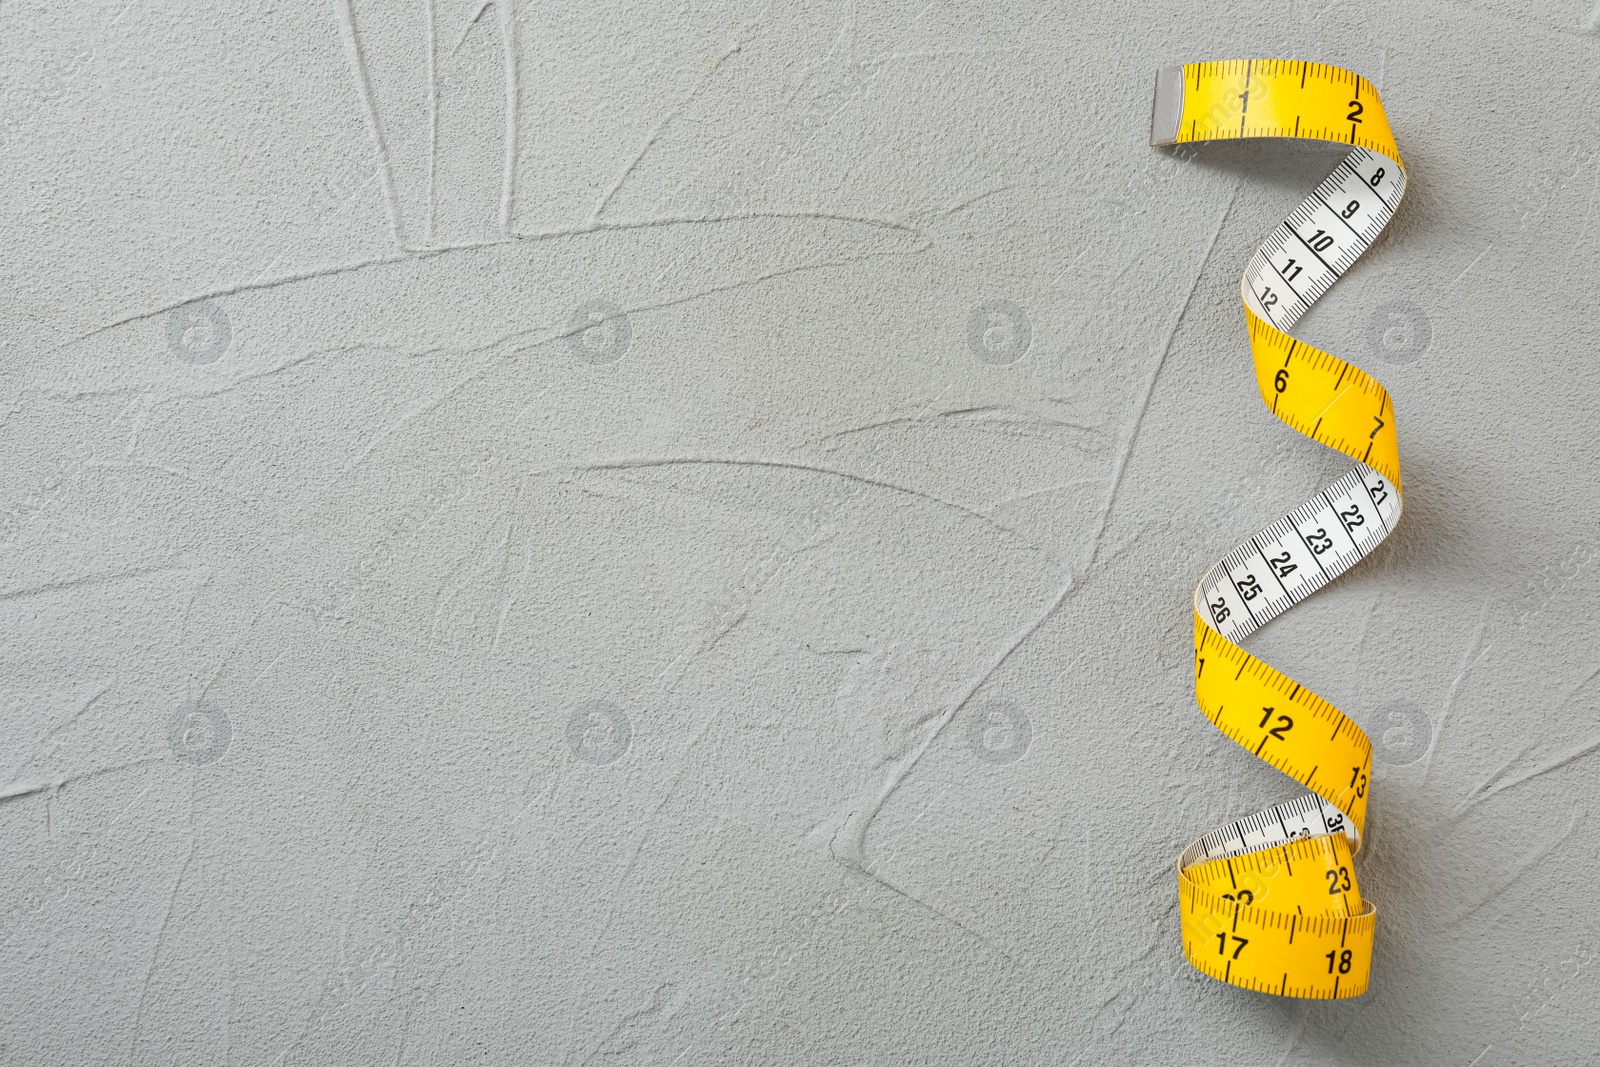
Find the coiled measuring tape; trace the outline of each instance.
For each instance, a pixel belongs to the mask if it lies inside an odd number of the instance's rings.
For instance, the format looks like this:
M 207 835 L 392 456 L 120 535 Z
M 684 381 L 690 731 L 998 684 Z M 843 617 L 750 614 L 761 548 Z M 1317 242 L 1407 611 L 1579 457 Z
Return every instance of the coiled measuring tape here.
M 1297 60 L 1239 60 L 1164 68 L 1158 73 L 1151 136 L 1152 145 L 1268 137 L 1322 140 L 1353 146 L 1343 163 L 1259 246 L 1243 274 L 1241 289 L 1260 395 L 1280 421 L 1358 461 L 1349 473 L 1239 546 L 1208 570 L 1194 592 L 1196 701 L 1211 722 L 1233 741 L 1310 789 L 1310 793 L 1213 831 L 1184 849 L 1178 864 L 1182 947 L 1192 966 L 1218 980 L 1262 992 L 1321 1000 L 1359 996 L 1368 988 L 1376 914 L 1362 898 L 1352 861 L 1365 822 L 1372 757 L 1367 735 L 1334 706 L 1240 648 L 1238 642 L 1339 576 L 1373 550 L 1395 526 L 1401 514 L 1400 474 L 1392 404 L 1383 386 L 1360 370 L 1287 334 L 1295 322 L 1375 241 L 1401 202 L 1406 178 L 1380 99 L 1368 81 L 1346 70 Z

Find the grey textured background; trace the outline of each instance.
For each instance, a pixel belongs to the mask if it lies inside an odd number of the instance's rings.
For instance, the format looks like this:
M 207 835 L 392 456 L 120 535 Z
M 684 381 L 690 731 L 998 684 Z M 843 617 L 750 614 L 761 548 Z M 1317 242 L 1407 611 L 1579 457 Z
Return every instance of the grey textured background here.
M 1600 11 L 1591 0 L 1088 4 L 517 2 L 0 2 L 0 342 L 0 1062 L 8 1064 L 1593 1064 L 1599 1027 L 1600 566 L 1596 269 L 1600 251 Z M 1273 421 L 1254 393 L 1236 288 L 1248 251 L 1338 160 L 1336 149 L 1271 144 L 1158 152 L 1145 144 L 1154 69 L 1162 63 L 1255 55 L 1305 57 L 1356 68 L 1379 84 L 1411 171 L 1410 193 L 1388 235 L 1302 324 L 1299 335 L 1374 370 L 1394 393 L 1407 486 L 1404 524 L 1372 560 L 1253 641 L 1254 650 L 1344 707 L 1373 734 L 1381 764 L 1361 882 L 1381 913 L 1372 991 L 1339 1005 L 1276 1001 L 1212 983 L 1180 960 L 1172 860 L 1191 837 L 1297 790 L 1220 738 L 1192 706 L 1188 594 L 1210 561 L 1349 466 Z

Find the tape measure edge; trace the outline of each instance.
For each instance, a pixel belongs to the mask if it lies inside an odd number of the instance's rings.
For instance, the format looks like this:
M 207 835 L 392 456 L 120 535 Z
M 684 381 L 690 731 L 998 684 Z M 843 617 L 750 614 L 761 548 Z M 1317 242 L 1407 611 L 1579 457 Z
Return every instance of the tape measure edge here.
M 1179 136 L 1184 96 L 1184 82 L 1183 67 L 1174 65 L 1158 68 L 1151 123 L 1150 144 L 1159 147 L 1177 143 Z

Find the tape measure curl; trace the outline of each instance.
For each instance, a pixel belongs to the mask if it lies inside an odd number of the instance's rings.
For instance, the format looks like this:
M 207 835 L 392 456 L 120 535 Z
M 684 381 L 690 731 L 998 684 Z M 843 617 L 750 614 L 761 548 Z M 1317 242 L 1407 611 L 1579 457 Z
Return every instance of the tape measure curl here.
M 1392 405 L 1382 385 L 1352 365 L 1293 338 L 1287 331 L 1377 238 L 1399 205 L 1407 179 L 1381 103 L 1371 83 L 1347 70 L 1301 61 L 1260 59 L 1191 64 L 1158 72 L 1151 145 L 1268 137 L 1314 139 L 1353 146 L 1349 155 L 1254 253 L 1240 281 L 1260 396 L 1280 421 L 1358 461 L 1355 469 L 1242 544 L 1206 571 L 1194 594 L 1196 700 L 1208 719 L 1233 741 L 1309 788 L 1312 792 L 1213 831 L 1187 847 L 1179 860 L 1180 913 L 1184 955 L 1199 971 L 1230 984 L 1279 995 L 1325 999 L 1359 996 L 1368 988 L 1376 914 L 1361 896 L 1351 856 L 1360 849 L 1371 770 L 1371 742 L 1339 709 L 1238 647 L 1246 636 L 1327 584 L 1376 548 L 1397 523 L 1401 510 L 1400 474 Z

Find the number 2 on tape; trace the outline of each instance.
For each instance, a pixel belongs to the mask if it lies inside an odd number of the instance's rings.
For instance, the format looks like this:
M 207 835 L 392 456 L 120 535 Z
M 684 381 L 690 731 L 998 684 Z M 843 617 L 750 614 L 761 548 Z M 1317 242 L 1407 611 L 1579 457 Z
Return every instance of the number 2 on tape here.
M 1360 847 L 1371 769 L 1371 741 L 1337 708 L 1243 650 L 1237 642 L 1343 573 L 1375 548 L 1396 525 L 1402 508 L 1393 408 L 1385 388 L 1362 371 L 1289 335 L 1289 328 L 1377 238 L 1400 203 L 1407 179 L 1381 103 L 1370 82 L 1348 71 L 1310 62 L 1260 59 L 1191 64 L 1158 72 L 1151 136 L 1152 145 L 1252 138 L 1303 138 L 1351 145 L 1350 154 L 1252 255 L 1240 287 L 1259 391 L 1274 414 L 1292 428 L 1355 459 L 1357 467 L 1225 556 L 1205 573 L 1194 594 L 1195 699 L 1209 720 L 1232 740 L 1304 785 L 1312 792 L 1213 831 L 1190 845 L 1179 859 L 1180 921 L 1184 955 L 1197 970 L 1229 984 L 1285 996 L 1326 999 L 1359 996 L 1368 988 L 1376 914 L 1362 898 L 1351 857 Z

